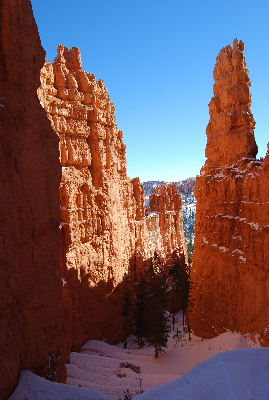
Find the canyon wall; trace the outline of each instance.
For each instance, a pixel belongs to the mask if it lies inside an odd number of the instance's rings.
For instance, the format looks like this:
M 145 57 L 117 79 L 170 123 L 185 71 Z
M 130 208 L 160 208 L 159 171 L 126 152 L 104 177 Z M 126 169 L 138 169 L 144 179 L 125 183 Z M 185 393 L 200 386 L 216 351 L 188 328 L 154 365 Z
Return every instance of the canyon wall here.
M 41 72 L 41 86 L 39 90 L 39 97 L 51 123 L 60 140 L 60 160 L 62 167 L 62 177 L 60 185 L 61 201 L 61 228 L 64 252 L 63 257 L 64 261 L 61 273 L 64 278 L 65 302 L 70 306 L 69 321 L 73 333 L 72 338 L 73 348 L 77 348 L 90 337 L 105 338 L 117 342 L 121 337 L 122 320 L 120 298 L 120 288 L 125 277 L 136 269 L 143 268 L 143 262 L 154 255 L 154 250 L 166 254 L 181 246 L 183 238 L 183 230 L 180 225 L 181 201 L 177 206 L 177 211 L 150 214 L 146 217 L 144 203 L 144 190 L 138 178 L 128 179 L 126 172 L 126 153 L 122 134 L 115 122 L 115 107 L 102 80 L 97 81 L 94 75 L 83 70 L 82 66 L 80 50 L 76 48 L 69 49 L 59 44 L 58 53 L 54 63 L 46 62 Z
M 166 184 L 155 188 L 149 198 L 149 211 L 148 218 L 157 218 L 163 245 L 163 250 L 164 254 L 171 254 L 174 249 L 178 249 L 184 255 L 186 263 L 188 263 L 188 252 L 185 240 L 183 224 L 182 203 L 181 195 L 180 195 L 176 184 Z
M 269 152 L 264 159 L 256 160 L 257 147 L 254 136 L 255 121 L 251 112 L 251 104 L 250 83 L 244 55 L 244 44 L 235 40 L 233 46 L 228 46 L 220 51 L 214 71 L 214 96 L 209 104 L 210 120 L 207 129 L 206 163 L 197 179 L 196 189 L 197 207 L 195 247 L 192 274 L 193 287 L 191 293 L 193 305 L 190 317 L 192 330 L 202 337 L 213 337 L 228 329 L 256 335 L 262 344 L 268 344 L 269 306 Z
M 0 0 L 0 80 L 1 84 L 0 107 L 0 241 L 0 398 L 5 399 L 16 383 L 20 369 L 31 369 L 35 372 L 51 379 L 60 380 L 64 379 L 65 363 L 67 357 L 68 339 L 64 334 L 62 296 L 62 283 L 59 276 L 60 256 L 60 237 L 59 230 L 60 212 L 59 189 L 61 171 L 59 163 L 58 137 L 53 131 L 45 113 L 41 107 L 36 92 L 40 82 L 40 72 L 45 60 L 45 54 L 40 41 L 30 2 L 26 0 Z
M 145 213 L 143 188 L 138 178 L 128 179 L 126 172 L 126 156 L 122 133 L 115 123 L 114 106 L 111 102 L 103 81 L 97 81 L 94 75 L 83 71 L 79 49 L 59 46 L 58 55 L 54 63 L 46 62 L 29 0 L 0 0 L 1 41 L 0 64 L 1 89 L 0 110 L 1 129 L 0 224 L 0 297 L 0 398 L 6 398 L 15 386 L 20 369 L 28 369 L 49 379 L 61 381 L 65 380 L 65 366 L 71 349 L 77 349 L 89 338 L 107 339 L 112 342 L 121 339 L 124 333 L 121 301 L 125 280 L 136 277 L 156 251 L 165 258 L 184 254 L 184 244 L 180 198 L 173 189 L 166 187 L 159 194 L 160 204 L 169 203 L 168 207 L 153 206 L 149 214 Z

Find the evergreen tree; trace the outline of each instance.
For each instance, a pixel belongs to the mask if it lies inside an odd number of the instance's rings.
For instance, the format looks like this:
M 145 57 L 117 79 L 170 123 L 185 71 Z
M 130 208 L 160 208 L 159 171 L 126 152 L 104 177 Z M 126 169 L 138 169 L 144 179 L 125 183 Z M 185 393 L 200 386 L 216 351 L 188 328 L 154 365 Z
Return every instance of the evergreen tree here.
M 125 338 L 127 337 L 128 333 L 129 330 L 130 332 L 130 327 L 132 326 L 133 314 L 133 308 L 132 295 L 130 290 L 127 286 L 123 294 L 122 303 L 122 311 L 121 313 L 125 320 Z
M 144 277 L 141 277 L 136 287 L 136 294 L 135 311 L 134 315 L 135 327 L 135 332 L 137 343 L 141 346 L 145 346 L 146 338 L 148 334 L 147 319 L 147 283 Z
M 167 346 L 169 327 L 169 318 L 166 312 L 166 291 L 167 293 L 166 277 L 162 268 L 161 261 L 157 253 L 155 253 L 151 264 L 148 270 L 147 275 L 148 294 L 147 303 L 147 333 L 146 340 L 148 344 L 153 346 L 155 350 L 155 357 L 157 358 L 160 351 Z
M 158 357 L 161 350 L 167 346 L 169 327 L 169 318 L 166 309 L 166 296 L 167 292 L 166 275 L 163 268 L 161 259 L 156 252 L 155 252 L 148 269 L 138 283 L 136 290 L 135 318 L 135 332 L 138 344 L 142 346 L 146 343 L 153 346 L 155 351 L 155 357 Z
M 183 296 L 184 274 L 185 262 L 183 266 L 181 261 L 180 259 L 176 259 L 173 266 L 172 270 L 170 272 L 170 285 L 171 289 L 170 298 L 171 303 L 170 304 L 170 311 L 172 315 L 173 326 L 173 330 L 174 330 L 174 326 L 175 316 L 176 312 L 182 308 L 183 308 Z
M 192 305 L 192 299 L 190 295 L 191 284 L 190 275 L 190 267 L 188 266 L 186 266 L 184 277 L 184 284 L 183 289 L 184 287 L 183 294 L 183 312 L 186 317 L 186 320 L 189 337 L 189 340 L 191 340 L 191 331 L 189 319 L 189 315 L 190 309 Z
M 190 281 L 190 269 L 183 258 L 179 258 L 175 260 L 175 261 L 172 269 L 170 273 L 170 279 L 172 280 L 171 287 L 171 300 L 170 309 L 174 321 L 174 315 L 177 310 L 182 309 L 183 317 L 183 326 L 186 323 L 189 334 L 189 340 L 191 340 L 190 333 L 191 332 L 190 327 L 188 315 L 189 310 L 191 306 L 190 291 L 191 282 Z

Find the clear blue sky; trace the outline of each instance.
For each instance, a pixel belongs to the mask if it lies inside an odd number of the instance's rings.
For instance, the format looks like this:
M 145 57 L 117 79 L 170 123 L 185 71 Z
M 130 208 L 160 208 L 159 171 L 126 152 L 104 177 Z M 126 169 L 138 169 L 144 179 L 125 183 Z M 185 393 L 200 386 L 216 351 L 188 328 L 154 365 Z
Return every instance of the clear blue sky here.
M 49 60 L 54 59 L 58 42 L 70 47 L 81 47 L 84 69 L 95 74 L 98 79 L 104 79 L 109 90 L 111 99 L 116 105 L 117 124 L 124 133 L 124 140 L 127 145 L 128 175 L 132 177 L 138 176 L 143 180 L 159 180 L 174 181 L 198 174 L 205 160 L 204 153 L 206 142 L 205 130 L 209 119 L 208 104 L 212 96 L 213 72 L 216 57 L 221 48 L 231 43 L 235 37 L 245 41 L 245 52 L 252 82 L 253 112 L 257 123 L 255 136 L 259 149 L 259 156 L 264 156 L 269 138 L 268 124 L 269 120 L 268 88 L 269 54 L 269 0 L 235 0 L 217 1 L 205 0 L 201 1 L 161 0 L 31 0 L 43 44 Z

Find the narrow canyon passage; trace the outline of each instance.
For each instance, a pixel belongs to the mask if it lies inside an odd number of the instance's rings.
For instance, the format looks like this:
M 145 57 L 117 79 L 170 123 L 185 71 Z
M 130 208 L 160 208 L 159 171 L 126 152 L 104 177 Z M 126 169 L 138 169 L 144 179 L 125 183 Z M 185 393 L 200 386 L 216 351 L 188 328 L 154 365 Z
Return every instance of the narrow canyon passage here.
M 141 183 L 139 178 L 129 178 L 127 174 L 126 148 L 122 132 L 116 124 L 115 109 L 103 80 L 97 80 L 94 74 L 83 70 L 80 48 L 60 45 L 54 62 L 46 61 L 29 0 L 0 0 L 0 33 L 1 121 L 0 260 L 1 272 L 0 287 L 0 399 L 7 399 L 16 387 L 21 371 L 28 370 L 52 382 L 68 382 L 95 388 L 104 377 L 78 382 L 77 369 L 86 377 L 89 368 L 80 368 L 74 361 L 82 362 L 85 343 L 90 343 L 89 359 L 97 352 L 99 364 L 106 356 L 115 367 L 114 352 L 123 363 L 141 360 L 140 355 L 154 350 L 156 358 L 145 359 L 145 390 L 174 379 L 215 353 L 236 348 L 269 346 L 269 329 L 268 303 L 269 297 L 269 153 L 262 159 L 256 159 L 257 148 L 254 136 L 255 121 L 251 111 L 250 81 L 245 59 L 243 42 L 238 40 L 219 51 L 214 72 L 214 95 L 209 105 L 210 119 L 207 129 L 206 162 L 198 177 L 171 183 L 155 181 Z M 185 331 L 179 342 L 168 332 L 172 321 L 173 329 L 183 330 L 180 317 L 176 323 L 175 313 L 183 309 Z M 128 378 L 132 385 L 140 382 L 138 376 L 120 369 L 116 385 Z M 104 391 L 115 399 L 125 393 Z M 177 359 L 184 359 L 184 366 L 177 371 Z M 136 336 L 142 350 L 130 338 L 132 334 Z M 170 375 L 165 377 L 165 369 L 171 367 Z M 129 352 L 123 350 L 124 343 L 130 347 Z M 148 370 L 156 368 L 155 375 Z M 95 369 L 91 375 L 99 376 Z M 143 306 L 148 314 L 142 314 Z

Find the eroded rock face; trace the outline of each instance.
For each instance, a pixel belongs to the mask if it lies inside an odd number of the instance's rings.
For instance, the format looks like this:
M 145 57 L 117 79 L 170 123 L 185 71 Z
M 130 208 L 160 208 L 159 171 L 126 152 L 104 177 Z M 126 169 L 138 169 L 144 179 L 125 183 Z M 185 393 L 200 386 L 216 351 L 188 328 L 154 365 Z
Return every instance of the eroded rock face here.
M 196 187 L 197 209 L 194 259 L 192 269 L 193 291 L 192 289 L 193 311 L 191 323 L 194 332 L 204 337 L 214 337 L 226 329 L 237 330 L 243 333 L 258 334 L 262 344 L 268 344 L 269 308 L 269 187 L 269 154 L 265 159 L 255 160 L 256 146 L 253 134 L 254 122 L 250 107 L 249 81 L 243 53 L 243 43 L 235 41 L 233 48 L 229 46 L 222 50 L 218 56 L 214 74 L 216 81 L 214 96 L 210 104 L 210 122 L 207 129 L 208 140 L 206 152 L 208 159 L 197 180 Z
M 160 186 L 154 189 L 153 193 L 149 197 L 149 216 L 156 213 L 158 218 L 161 236 L 163 242 L 164 254 L 171 254 L 175 248 L 180 248 L 185 255 L 186 261 L 187 263 L 187 254 L 188 254 L 184 236 L 183 224 L 182 203 L 181 196 L 178 191 L 178 187 L 174 184 L 165 184 L 167 185 Z
M 58 55 L 53 63 L 46 62 L 41 72 L 41 86 L 39 90 L 39 98 L 48 115 L 53 128 L 59 136 L 62 171 L 62 178 L 60 187 L 62 208 L 61 213 L 65 263 L 63 273 L 67 282 L 65 286 L 66 300 L 71 310 L 70 325 L 73 330 L 73 345 L 77 347 L 90 337 L 106 338 L 112 341 L 121 339 L 121 311 L 116 287 L 120 287 L 125 275 L 130 273 L 130 269 L 142 268 L 145 259 L 153 256 L 155 250 L 160 252 L 173 251 L 176 246 L 180 246 L 179 228 L 173 226 L 178 223 L 178 216 L 173 215 L 145 217 L 144 190 L 138 178 L 128 179 L 126 173 L 126 161 L 125 146 L 122 139 L 123 135 L 115 123 L 114 107 L 103 81 L 97 81 L 94 75 L 82 69 L 80 50 L 76 47 L 69 50 L 61 44 L 58 49 Z M 172 240 L 167 238 L 173 230 L 176 232 Z
M 233 46 L 228 46 L 221 50 L 218 56 L 214 72 L 215 85 L 214 86 L 214 96 L 209 104 L 210 120 L 206 130 L 208 142 L 207 140 L 206 154 L 207 160 L 206 165 L 211 166 L 228 166 L 239 160 L 243 157 L 252 158 L 256 156 L 257 152 L 257 148 L 254 135 L 255 122 L 251 110 L 251 96 L 249 88 L 251 83 L 249 78 L 244 55 L 244 42 L 235 40 Z
M 62 288 L 59 272 L 61 250 L 59 229 L 60 215 L 59 188 L 61 170 L 59 163 L 58 138 L 52 128 L 35 92 L 40 84 L 40 70 L 44 62 L 44 53 L 33 16 L 30 2 L 26 0 L 0 0 L 0 84 L 1 88 L 0 111 L 0 189 L 0 355 L 0 399 L 6 398 L 16 383 L 20 369 L 31 369 L 35 372 L 51 379 L 60 380 L 64 378 L 68 344 L 63 325 Z

